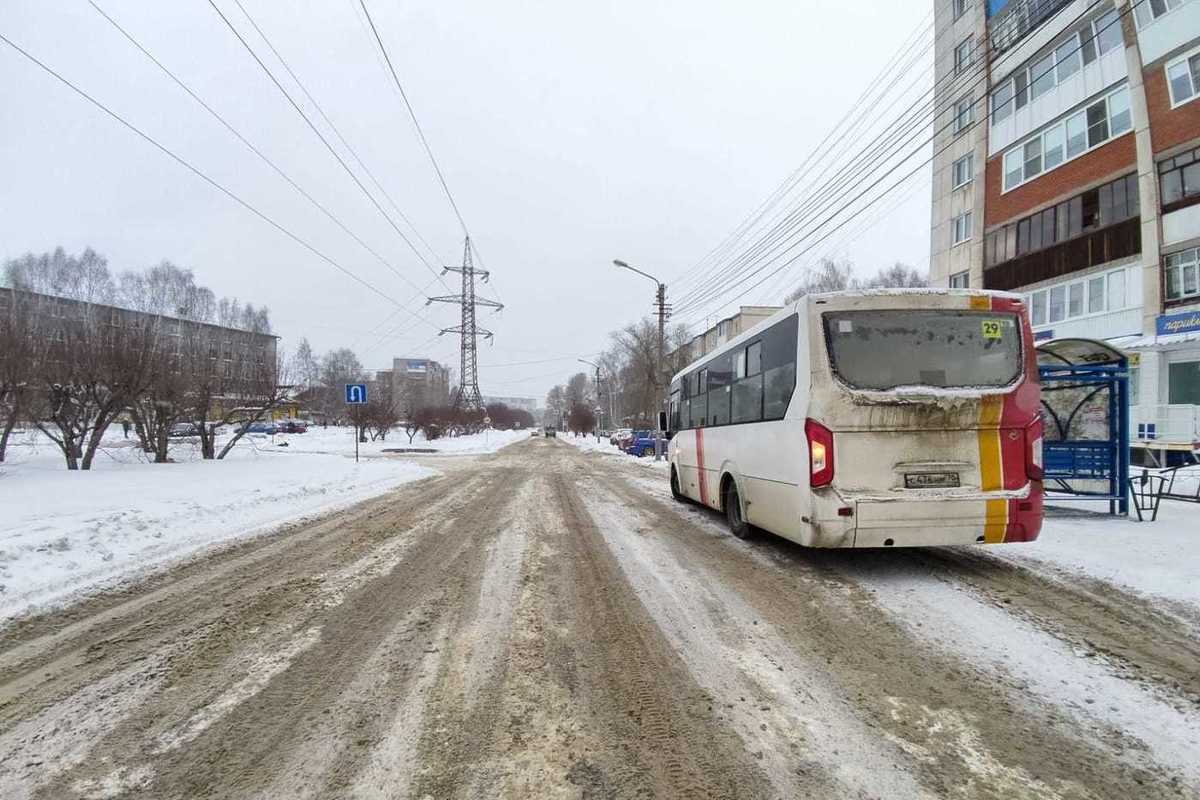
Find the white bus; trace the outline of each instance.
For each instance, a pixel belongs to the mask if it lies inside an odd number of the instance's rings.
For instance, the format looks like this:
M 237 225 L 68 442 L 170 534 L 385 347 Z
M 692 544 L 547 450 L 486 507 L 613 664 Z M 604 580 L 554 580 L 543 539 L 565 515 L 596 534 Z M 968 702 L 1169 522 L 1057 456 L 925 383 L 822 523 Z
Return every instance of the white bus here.
M 754 526 L 809 547 L 914 546 L 1031 541 L 1039 535 L 1042 517 L 1040 390 L 1032 333 L 1021 297 L 1004 293 L 922 288 L 808 295 L 688 366 L 672 379 L 668 418 L 670 475 L 672 494 L 726 513 L 733 534 L 745 538 Z

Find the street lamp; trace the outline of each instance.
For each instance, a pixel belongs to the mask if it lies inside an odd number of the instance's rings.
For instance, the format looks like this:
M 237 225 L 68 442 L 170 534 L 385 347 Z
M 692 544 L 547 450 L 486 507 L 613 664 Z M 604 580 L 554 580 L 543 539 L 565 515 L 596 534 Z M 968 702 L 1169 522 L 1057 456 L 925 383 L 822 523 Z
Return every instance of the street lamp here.
M 658 318 L 658 335 L 657 362 L 655 366 L 654 389 L 659 408 L 655 410 L 661 410 L 663 404 L 661 385 L 664 357 L 664 334 L 666 315 L 666 285 L 653 276 L 632 266 L 623 260 L 614 259 L 613 263 L 616 267 L 628 270 L 651 280 L 657 285 L 656 302 Z M 661 461 L 663 453 L 662 433 L 656 420 L 655 453 L 655 461 Z

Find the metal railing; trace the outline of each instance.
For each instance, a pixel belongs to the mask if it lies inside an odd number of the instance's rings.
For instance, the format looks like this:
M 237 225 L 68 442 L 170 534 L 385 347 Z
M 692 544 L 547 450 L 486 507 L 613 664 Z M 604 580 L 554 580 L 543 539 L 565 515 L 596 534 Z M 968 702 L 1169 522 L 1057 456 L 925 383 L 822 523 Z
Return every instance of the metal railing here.
M 1011 48 L 1041 24 L 1071 2 L 1071 0 L 1011 0 L 988 24 L 988 33 L 993 56 L 998 55 Z

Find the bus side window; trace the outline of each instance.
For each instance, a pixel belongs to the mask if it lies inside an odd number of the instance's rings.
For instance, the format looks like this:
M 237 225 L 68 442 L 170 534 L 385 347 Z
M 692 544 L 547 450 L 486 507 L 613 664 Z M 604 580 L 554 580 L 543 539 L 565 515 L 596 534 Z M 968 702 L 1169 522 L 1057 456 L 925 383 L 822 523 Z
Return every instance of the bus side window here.
M 797 317 L 793 316 L 769 328 L 763 336 L 762 362 L 764 395 L 763 420 L 775 420 L 784 418 L 794 390 L 796 375 L 796 356 L 798 325 Z
M 738 369 L 731 393 L 731 423 L 740 423 L 760 421 L 762 417 L 762 385 L 761 366 L 761 342 L 754 342 L 742 350 L 738 351 L 737 358 Z
M 692 396 L 690 406 L 691 428 L 705 427 L 706 423 L 707 397 L 706 389 L 707 377 L 707 369 L 700 369 L 696 376 L 695 390 Z
M 708 376 L 708 386 L 707 411 L 709 419 L 709 425 L 714 426 L 728 424 L 730 420 L 730 394 L 729 387 L 732 381 L 732 371 L 733 364 L 732 353 L 727 353 L 709 362 L 707 370 Z

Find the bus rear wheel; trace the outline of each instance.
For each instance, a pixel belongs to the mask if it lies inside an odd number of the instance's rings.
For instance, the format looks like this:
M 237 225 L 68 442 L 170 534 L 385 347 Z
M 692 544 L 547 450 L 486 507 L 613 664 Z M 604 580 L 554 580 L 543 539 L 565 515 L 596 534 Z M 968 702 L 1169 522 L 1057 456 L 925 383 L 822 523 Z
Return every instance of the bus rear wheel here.
M 731 478 L 726 484 L 723 500 L 723 505 L 732 535 L 740 539 L 748 539 L 752 533 L 752 529 L 748 522 L 743 518 L 739 493 L 735 482 Z

